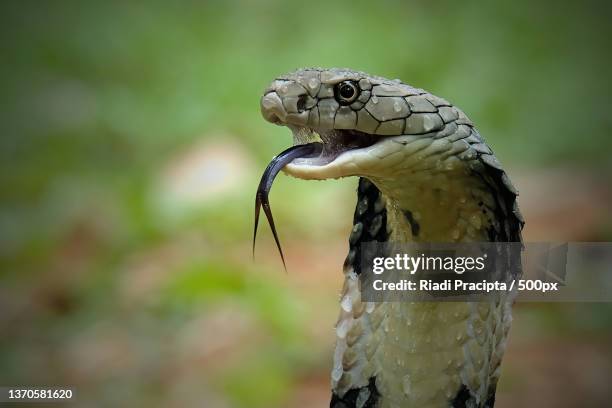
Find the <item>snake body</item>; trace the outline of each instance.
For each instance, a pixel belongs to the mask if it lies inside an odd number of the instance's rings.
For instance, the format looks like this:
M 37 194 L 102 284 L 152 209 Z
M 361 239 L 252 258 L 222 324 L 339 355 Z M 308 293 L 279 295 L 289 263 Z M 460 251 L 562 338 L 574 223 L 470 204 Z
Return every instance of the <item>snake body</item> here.
M 358 280 L 361 244 L 369 241 L 418 242 L 520 242 L 523 223 L 516 201 L 517 192 L 499 162 L 466 115 L 446 100 L 401 82 L 346 69 L 310 68 L 278 77 L 266 90 L 261 100 L 262 115 L 270 122 L 289 127 L 293 132 L 295 145 L 322 142 L 323 150 L 318 157 L 294 158 L 283 170 L 290 175 L 305 179 L 324 179 L 354 176 L 359 177 L 357 204 L 345 263 L 340 315 L 336 327 L 336 345 L 331 376 L 331 407 L 488 407 L 494 404 L 496 387 L 511 321 L 511 301 L 499 298 L 487 302 L 425 303 L 388 302 L 374 303 L 362 301 Z

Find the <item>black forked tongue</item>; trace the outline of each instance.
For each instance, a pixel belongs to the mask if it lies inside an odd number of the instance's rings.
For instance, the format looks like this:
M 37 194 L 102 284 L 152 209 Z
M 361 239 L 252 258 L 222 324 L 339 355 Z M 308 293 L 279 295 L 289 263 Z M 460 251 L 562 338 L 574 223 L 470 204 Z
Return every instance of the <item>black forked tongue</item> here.
M 270 226 L 286 272 L 286 266 L 284 257 L 278 237 L 273 218 L 268 198 L 273 182 L 276 176 L 288 163 L 297 158 L 302 158 L 316 156 L 322 151 L 322 143 L 315 142 L 307 144 L 293 146 L 285 150 L 272 159 L 265 170 L 263 174 L 257 190 L 255 202 L 255 219 L 253 239 L 253 257 L 255 252 L 255 245 L 259 218 L 260 210 L 262 207 Z

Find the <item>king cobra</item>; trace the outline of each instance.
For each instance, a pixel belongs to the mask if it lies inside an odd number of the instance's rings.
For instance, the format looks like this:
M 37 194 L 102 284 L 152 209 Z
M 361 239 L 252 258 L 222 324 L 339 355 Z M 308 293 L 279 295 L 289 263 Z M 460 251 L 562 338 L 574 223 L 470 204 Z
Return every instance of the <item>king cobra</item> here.
M 277 156 L 268 166 L 258 190 L 256 202 L 256 223 L 260 206 L 264 208 L 280 250 L 268 198 L 273 179 L 280 170 L 300 179 L 334 179 L 353 176 L 359 177 L 357 204 L 349 240 L 349 252 L 342 268 L 345 278 L 340 301 L 341 309 L 336 328 L 336 343 L 331 376 L 331 408 L 400 407 L 492 407 L 511 322 L 511 302 L 501 299 L 479 302 L 362 302 L 360 287 L 360 247 L 367 242 L 426 242 L 457 243 L 480 242 L 521 242 L 522 219 L 516 202 L 517 192 L 498 160 L 465 114 L 446 100 L 401 82 L 347 69 L 307 68 L 276 78 L 261 97 L 261 113 L 271 123 L 288 127 L 293 132 L 294 146 Z

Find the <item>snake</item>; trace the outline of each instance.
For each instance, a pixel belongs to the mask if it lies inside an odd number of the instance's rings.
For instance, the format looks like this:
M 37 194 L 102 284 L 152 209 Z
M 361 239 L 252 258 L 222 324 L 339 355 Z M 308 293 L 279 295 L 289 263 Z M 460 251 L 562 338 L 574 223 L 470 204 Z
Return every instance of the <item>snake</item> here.
M 422 243 L 522 242 L 521 232 L 525 222 L 518 207 L 518 193 L 501 164 L 467 115 L 447 100 L 403 82 L 344 68 L 304 68 L 276 77 L 265 90 L 260 100 L 261 115 L 267 122 L 289 128 L 293 136 L 293 145 L 273 159 L 264 173 L 256 195 L 254 241 L 256 236 L 259 211 L 263 207 L 284 262 L 268 199 L 273 180 L 280 171 L 298 179 L 318 180 L 354 177 L 358 179 L 356 206 L 349 238 L 349 251 L 343 266 L 344 282 L 341 292 L 339 317 L 335 327 L 335 347 L 330 378 L 331 387 L 330 408 L 443 407 L 493 407 L 512 318 L 512 301 L 496 298 L 485 301 L 441 302 L 370 302 L 362 299 L 359 276 L 362 244 L 379 242 Z

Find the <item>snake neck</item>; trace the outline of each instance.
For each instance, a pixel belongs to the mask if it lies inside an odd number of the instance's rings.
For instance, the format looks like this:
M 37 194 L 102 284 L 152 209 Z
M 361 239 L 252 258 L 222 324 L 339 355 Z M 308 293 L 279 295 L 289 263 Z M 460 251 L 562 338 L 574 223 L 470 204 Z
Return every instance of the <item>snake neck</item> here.
M 345 274 L 353 272 L 359 274 L 361 270 L 361 247 L 364 243 L 392 241 L 396 243 L 425 242 L 454 242 L 495 241 L 497 234 L 500 203 L 491 187 L 483 178 L 470 176 L 461 177 L 456 175 L 440 174 L 437 180 L 432 181 L 430 173 L 424 180 L 414 175 L 410 183 L 402 183 L 402 180 L 382 181 L 359 178 L 358 197 L 353 219 L 353 226 L 349 239 L 349 252 L 344 265 Z
M 508 240 L 502 212 L 513 206 L 506 202 L 503 190 L 496 189 L 496 180 L 472 176 L 439 179 L 429 183 L 415 178 L 401 186 L 395 186 L 393 180 L 359 180 L 358 197 L 349 244 L 349 253 L 344 264 L 345 283 L 342 290 L 341 309 L 336 329 L 337 340 L 332 373 L 332 407 L 384 408 L 388 407 L 459 406 L 472 405 L 476 407 L 491 406 L 510 321 L 510 310 L 502 305 L 479 305 L 467 303 L 371 303 L 362 301 L 358 276 L 361 272 L 361 246 L 369 242 L 458 242 Z

